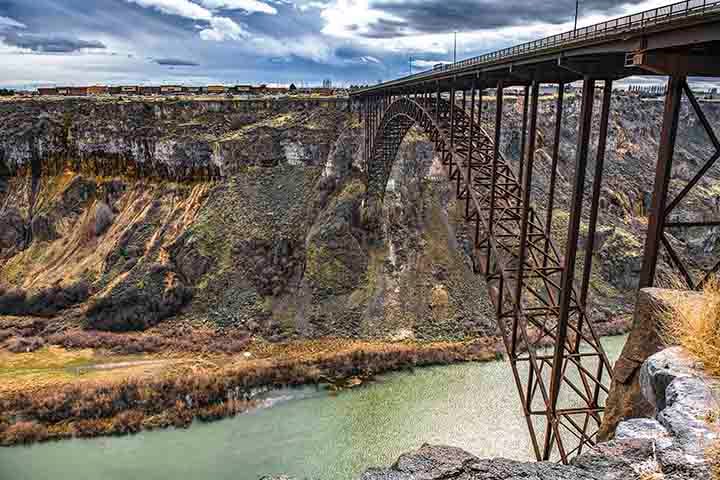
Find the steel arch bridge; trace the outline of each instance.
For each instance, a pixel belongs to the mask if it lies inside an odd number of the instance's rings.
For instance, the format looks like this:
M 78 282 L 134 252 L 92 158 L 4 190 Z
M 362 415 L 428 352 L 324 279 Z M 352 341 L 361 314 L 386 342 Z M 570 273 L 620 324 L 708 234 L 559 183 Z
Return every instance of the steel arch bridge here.
M 368 210 L 375 219 L 381 206 L 385 189 L 399 146 L 410 128 L 417 125 L 430 137 L 455 188 L 457 198 L 464 203 L 465 221 L 470 223 L 474 231 L 475 270 L 484 275 L 509 357 L 515 382 L 522 399 L 523 408 L 536 456 L 549 459 L 554 447 L 563 459 L 592 443 L 601 422 L 602 398 L 607 394 L 611 368 L 598 337 L 580 305 L 576 289 L 564 290 L 570 293 L 564 297 L 562 285 L 563 262 L 550 237 L 550 223 L 540 217 L 533 208 L 523 208 L 531 186 L 521 184 L 509 164 L 494 146 L 495 142 L 474 118 L 474 114 L 446 100 L 424 96 L 414 98 L 400 97 L 384 104 L 382 119 L 370 136 L 376 138 L 368 162 Z M 555 355 L 540 352 L 547 345 L 563 345 L 563 369 L 553 369 Z M 568 302 L 568 319 L 563 330 L 559 319 L 562 302 Z M 561 395 L 562 389 L 570 389 L 575 395 Z M 564 439 L 569 433 L 576 440 L 569 442 Z M 527 167 L 532 169 L 532 157 Z
M 398 149 L 409 129 L 417 125 L 429 136 L 455 189 L 456 198 L 464 203 L 464 218 L 474 232 L 474 269 L 485 277 L 521 401 L 537 460 L 559 459 L 564 462 L 596 443 L 612 370 L 586 311 L 604 164 L 613 81 L 632 75 L 663 75 L 668 77 L 652 202 L 639 287 L 653 286 L 659 255 L 680 273 L 689 289 L 699 288 L 720 269 L 720 261 L 709 265 L 690 265 L 677 254 L 666 231 L 720 226 L 720 220 L 671 221 L 673 210 L 720 158 L 720 143 L 686 79 L 694 75 L 720 77 L 720 1 L 690 0 L 568 32 L 352 92 L 353 108 L 360 113 L 365 130 L 363 156 L 367 171 L 366 221 L 370 226 L 378 219 L 386 186 Z M 560 250 L 551 237 L 565 85 L 582 80 L 575 161 L 565 247 Z M 715 150 L 683 188 L 671 198 L 670 178 L 683 96 L 696 116 Z M 557 85 L 554 131 L 547 202 L 541 215 L 532 196 L 540 83 Z M 522 87 L 524 95 L 520 156 L 511 165 L 499 150 L 502 132 L 504 87 Z M 587 233 L 581 279 L 576 283 L 576 268 L 592 127 L 596 84 L 603 83 Z M 484 90 L 494 87 L 496 105 L 492 136 L 480 124 Z

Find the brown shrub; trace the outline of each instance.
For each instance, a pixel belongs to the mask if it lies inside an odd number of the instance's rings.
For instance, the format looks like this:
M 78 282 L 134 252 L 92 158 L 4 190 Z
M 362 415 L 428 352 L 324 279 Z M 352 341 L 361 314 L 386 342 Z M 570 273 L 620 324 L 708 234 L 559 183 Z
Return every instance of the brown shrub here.
M 171 415 L 172 420 L 175 427 L 180 428 L 185 428 L 189 427 L 192 422 L 194 416 L 192 411 L 186 407 L 185 403 L 178 399 L 175 403 L 175 407 Z
M 136 410 L 128 410 L 118 414 L 114 419 L 113 424 L 113 431 L 121 434 L 138 433 L 141 429 L 145 415 L 142 411 Z
M 56 285 L 38 292 L 32 296 L 28 296 L 27 292 L 20 290 L 8 290 L 0 287 L 0 314 L 20 316 L 24 315 L 46 317 L 52 317 L 61 311 L 86 300 L 90 294 L 90 289 L 87 282 L 81 281 L 66 287 Z
M 27 338 L 19 337 L 15 337 L 10 340 L 6 343 L 6 347 L 10 352 L 17 353 L 21 353 L 32 352 L 42 347 L 45 343 L 43 339 L 39 337 L 33 337 Z
M 690 297 L 680 300 L 673 306 L 673 310 L 665 313 L 663 327 L 666 340 L 670 343 L 679 345 L 689 352 L 692 356 L 702 362 L 707 373 L 711 375 L 720 375 L 720 280 L 716 277 L 707 283 L 700 298 Z
M 189 302 L 193 295 L 193 290 L 179 283 L 163 292 L 161 296 L 148 294 L 141 290 L 129 290 L 118 296 L 103 297 L 91 302 L 86 314 L 86 323 L 88 328 L 107 331 L 120 332 L 144 330 L 177 313 Z
M 80 437 L 92 437 L 107 433 L 108 429 L 107 422 L 100 419 L 89 419 L 87 420 L 80 420 L 74 421 L 71 425 L 73 436 Z
M 3 433 L 3 444 L 22 444 L 45 440 L 48 436 L 47 429 L 42 425 L 32 421 L 19 421 L 7 427 Z

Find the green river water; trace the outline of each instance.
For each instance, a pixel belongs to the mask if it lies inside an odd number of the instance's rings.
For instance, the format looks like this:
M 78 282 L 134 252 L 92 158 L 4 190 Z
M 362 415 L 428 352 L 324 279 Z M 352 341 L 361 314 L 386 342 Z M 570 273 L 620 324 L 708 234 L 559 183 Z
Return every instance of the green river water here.
M 288 474 L 301 479 L 339 480 L 354 478 L 370 466 L 388 466 L 403 452 L 417 448 L 424 442 L 458 446 L 482 457 L 502 456 L 519 460 L 532 459 L 526 424 L 522 415 L 509 365 L 505 362 L 488 362 L 424 368 L 415 371 L 382 375 L 370 384 L 333 396 L 313 388 L 274 391 L 266 395 L 264 408 L 213 423 L 195 423 L 188 429 L 151 431 L 130 436 L 66 440 L 28 446 L 0 448 L 0 480 L 167 480 L 171 479 L 254 480 L 265 474 Z M 619 356 L 625 337 L 613 337 L 602 340 L 612 362 Z

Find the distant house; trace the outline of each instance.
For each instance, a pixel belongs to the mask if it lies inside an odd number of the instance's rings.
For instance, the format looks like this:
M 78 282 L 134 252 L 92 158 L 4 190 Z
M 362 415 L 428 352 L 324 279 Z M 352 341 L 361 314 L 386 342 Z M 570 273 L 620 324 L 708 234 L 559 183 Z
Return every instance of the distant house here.
M 224 94 L 226 91 L 226 87 L 221 85 L 211 85 L 207 87 L 207 93 L 210 94 Z
M 262 95 L 267 93 L 267 85 L 263 84 L 256 86 L 252 86 L 250 92 L 257 95 Z
M 143 95 L 158 95 L 162 92 L 160 92 L 160 87 L 152 86 L 141 86 L 140 89 L 140 94 Z
M 167 85 L 165 86 L 161 86 L 160 89 L 160 93 L 163 94 L 177 94 L 182 93 L 183 89 L 182 90 L 182 86 L 176 85 Z
M 58 95 L 58 88 L 53 87 L 51 88 L 38 88 L 38 94 L 42 96 L 51 95 Z
M 88 87 L 87 88 L 87 95 L 104 95 L 109 93 L 109 87 L 105 86 L 90 86 Z
M 200 87 L 182 87 L 182 91 L 185 93 L 194 95 L 201 94 L 202 92 L 202 88 Z
M 249 84 L 244 84 L 240 85 L 236 85 L 232 88 L 234 93 L 243 94 L 249 94 L 253 92 L 253 86 Z
M 69 90 L 68 95 L 71 96 L 87 96 L 89 93 L 89 87 L 82 86 L 80 87 L 69 87 L 68 90 Z
M 288 88 L 284 87 L 266 87 L 265 89 L 265 93 L 268 94 L 287 94 L 288 92 Z
M 139 86 L 116 86 L 114 87 L 110 87 L 110 94 L 115 95 L 135 95 L 139 93 Z

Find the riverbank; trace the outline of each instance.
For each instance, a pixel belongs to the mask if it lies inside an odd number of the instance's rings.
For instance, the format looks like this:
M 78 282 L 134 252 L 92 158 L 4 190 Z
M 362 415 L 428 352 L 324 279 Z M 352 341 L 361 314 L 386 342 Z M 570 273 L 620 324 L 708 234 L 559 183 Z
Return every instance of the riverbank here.
M 73 350 L 52 346 L 28 353 L 0 352 L 0 385 L 0 444 L 9 445 L 65 438 L 134 433 L 143 430 L 172 426 L 187 427 L 194 419 L 209 421 L 241 413 L 255 405 L 254 394 L 265 389 L 312 384 L 326 384 L 341 389 L 348 378 L 366 379 L 380 373 L 431 365 L 443 365 L 460 362 L 492 360 L 502 356 L 497 338 L 492 337 L 470 342 L 396 343 L 331 339 L 281 344 L 251 343 L 245 352 L 234 355 L 192 355 L 179 352 L 149 355 L 115 356 L 91 349 Z
M 371 465 L 391 465 L 402 453 L 417 449 L 424 443 L 454 445 L 482 458 L 502 457 L 522 461 L 534 460 L 525 418 L 517 400 L 517 391 L 507 360 L 468 362 L 419 368 L 377 375 L 358 388 L 345 389 L 338 394 L 312 385 L 257 393 L 257 406 L 240 415 L 213 422 L 194 421 L 187 429 L 166 428 L 126 435 L 71 439 L 37 443 L 32 445 L 0 448 L 0 477 L 16 480 L 34 480 L 42 478 L 70 478 L 76 480 L 93 480 L 101 476 L 103 480 L 201 478 L 217 480 L 258 479 L 266 475 L 288 475 L 295 478 L 321 480 L 356 479 Z M 616 359 L 627 336 L 605 337 L 602 342 L 611 362 Z

